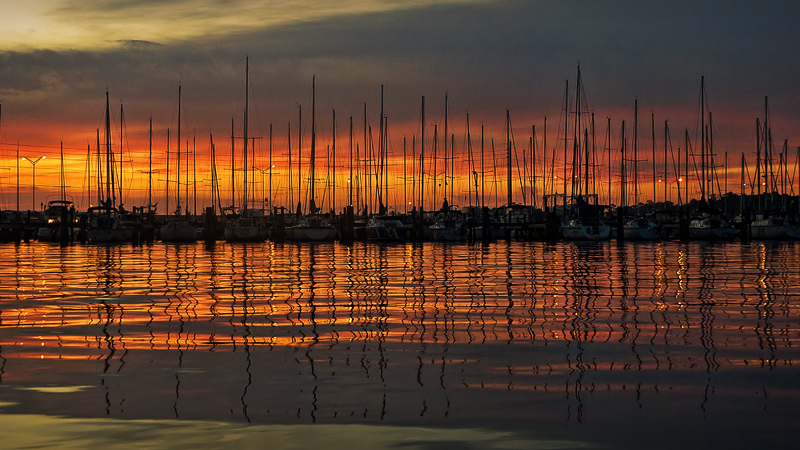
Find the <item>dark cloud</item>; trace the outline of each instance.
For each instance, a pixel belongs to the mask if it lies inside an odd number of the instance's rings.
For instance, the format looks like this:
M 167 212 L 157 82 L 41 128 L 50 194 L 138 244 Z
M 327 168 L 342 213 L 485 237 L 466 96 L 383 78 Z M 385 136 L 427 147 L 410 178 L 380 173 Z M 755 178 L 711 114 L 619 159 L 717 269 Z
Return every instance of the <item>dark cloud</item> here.
M 710 103 L 719 113 L 719 120 L 760 114 L 763 95 L 776 95 L 775 111 L 797 120 L 800 114 L 779 104 L 797 104 L 800 94 L 795 84 L 800 62 L 792 57 L 798 34 L 792 20 L 800 11 L 795 2 L 766 2 L 757 8 L 745 1 L 670 2 L 592 1 L 554 2 L 509 1 L 484 3 L 435 5 L 388 12 L 337 16 L 327 19 L 210 36 L 188 42 L 121 41 L 119 46 L 99 51 L 0 52 L 0 94 L 10 109 L 59 115 L 51 106 L 63 101 L 74 111 L 62 114 L 68 121 L 98 116 L 106 87 L 113 98 L 131 105 L 132 116 L 145 121 L 151 114 L 166 122 L 174 115 L 177 85 L 182 83 L 189 117 L 200 129 L 221 128 L 243 109 L 244 55 L 250 55 L 252 91 L 256 97 L 257 119 L 263 125 L 295 120 L 297 103 L 309 105 L 311 75 L 317 74 L 319 109 L 337 108 L 341 116 L 360 116 L 364 101 L 376 112 L 381 84 L 386 86 L 387 109 L 394 123 L 417 120 L 421 95 L 428 96 L 429 116 L 440 122 L 443 94 L 449 91 L 453 114 L 472 111 L 477 120 L 496 121 L 499 128 L 506 108 L 531 118 L 559 116 L 565 79 L 574 84 L 577 63 L 581 63 L 589 105 L 601 116 L 632 115 L 633 98 L 639 98 L 642 111 L 654 110 L 659 117 L 697 109 L 700 76 L 705 74 Z M 134 6 L 129 2 L 107 1 L 93 9 L 98 16 L 115 7 L 127 14 L 157 6 L 153 1 Z M 689 124 L 697 116 L 676 118 Z M 200 7 L 198 15 L 210 10 Z

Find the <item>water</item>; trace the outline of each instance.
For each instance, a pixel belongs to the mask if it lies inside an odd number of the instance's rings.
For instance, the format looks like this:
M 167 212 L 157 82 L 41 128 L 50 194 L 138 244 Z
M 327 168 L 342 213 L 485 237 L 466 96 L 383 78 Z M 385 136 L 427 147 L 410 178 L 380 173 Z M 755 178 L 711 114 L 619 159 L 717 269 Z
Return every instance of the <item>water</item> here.
M 487 245 L 257 244 L 106 246 L 0 245 L 0 425 L 4 429 L 2 447 L 307 448 L 745 448 L 795 445 L 800 434 L 800 280 L 798 243 L 711 244 L 639 243 L 540 244 L 503 241 Z

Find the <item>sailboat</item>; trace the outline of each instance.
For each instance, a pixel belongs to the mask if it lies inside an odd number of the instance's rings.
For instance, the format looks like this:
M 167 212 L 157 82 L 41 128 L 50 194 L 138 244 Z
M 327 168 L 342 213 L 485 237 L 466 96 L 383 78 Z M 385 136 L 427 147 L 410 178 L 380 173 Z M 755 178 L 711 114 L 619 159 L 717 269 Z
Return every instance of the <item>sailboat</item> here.
M 624 239 L 634 241 L 652 241 L 660 238 L 660 230 L 658 224 L 649 218 L 638 214 L 638 207 L 637 209 L 637 217 L 629 218 L 625 223 L 623 227 Z M 638 143 L 638 99 L 635 100 L 634 123 L 634 156 L 633 160 L 634 182 L 634 187 L 637 193 L 635 196 L 635 202 L 638 202 L 638 155 L 637 151 Z M 627 205 L 623 204 L 623 208 L 627 210 Z M 625 166 L 623 160 L 623 171 Z
M 316 146 L 315 123 L 315 76 L 312 79 L 312 121 L 311 140 L 310 161 L 309 184 L 309 214 L 300 217 L 299 221 L 293 225 L 286 228 L 286 239 L 292 241 L 333 241 L 337 236 L 337 230 L 329 220 L 319 214 L 319 209 L 316 205 L 315 198 L 315 168 Z
M 591 204 L 585 199 L 592 197 L 597 198 L 597 194 L 589 193 L 590 183 L 590 176 L 593 160 L 589 152 L 588 139 L 588 132 L 581 130 L 581 115 L 584 105 L 582 101 L 584 96 L 580 68 L 578 65 L 576 92 L 576 120 L 574 128 L 574 139 L 572 164 L 573 168 L 573 182 L 572 191 L 573 203 L 566 223 L 562 225 L 561 231 L 564 238 L 568 240 L 578 240 L 601 241 L 610 239 L 610 226 L 603 219 L 603 213 L 607 207 L 606 205 Z M 583 140 L 580 139 L 583 133 Z
M 423 235 L 427 240 L 449 242 L 460 242 L 465 240 L 467 236 L 467 228 L 462 215 L 458 207 L 448 202 L 448 187 L 450 187 L 450 199 L 454 200 L 453 183 L 454 176 L 452 168 L 454 159 L 452 155 L 453 151 L 452 145 L 450 158 L 448 160 L 447 147 L 448 134 L 447 129 L 449 118 L 448 109 L 448 97 L 445 93 L 444 138 L 444 198 L 441 209 L 434 214 L 433 223 L 423 229 Z M 436 151 L 438 146 L 437 127 L 434 127 L 433 177 L 433 198 L 436 199 L 436 179 L 437 173 L 436 169 L 437 161 Z M 450 181 L 448 181 L 448 164 L 450 164 Z
M 765 116 L 763 124 L 756 123 L 757 137 L 757 165 L 756 176 L 759 193 L 757 199 L 759 212 L 754 220 L 750 225 L 751 239 L 762 240 L 794 240 L 800 238 L 800 232 L 797 227 L 790 223 L 787 217 L 785 205 L 776 205 L 774 192 L 778 191 L 775 174 L 773 173 L 772 154 L 773 149 L 771 133 L 769 126 L 768 98 L 765 96 Z M 780 162 L 780 173 L 784 173 L 788 147 L 785 143 Z M 767 189 L 763 196 L 761 192 L 762 178 Z M 786 198 L 783 193 L 778 198 Z M 776 178 L 786 179 L 785 175 Z M 764 152 L 763 159 L 761 153 L 762 148 Z
M 705 106 L 706 108 L 704 77 L 701 77 L 701 148 L 700 178 L 701 196 L 700 202 L 701 216 L 689 221 L 689 238 L 693 240 L 732 240 L 738 232 L 727 220 L 709 206 L 706 197 L 707 186 L 713 190 L 714 167 L 713 156 L 713 150 L 705 121 Z M 709 129 L 711 114 L 709 111 Z M 688 135 L 687 137 L 687 150 L 688 148 Z M 713 199 L 713 195 L 708 198 Z
M 39 228 L 37 238 L 41 241 L 73 241 L 77 234 L 77 217 L 74 202 L 68 199 L 66 195 L 63 149 L 63 143 L 61 147 L 60 190 L 60 198 L 56 200 L 49 200 L 44 213 L 45 224 Z
M 244 159 L 245 163 L 244 174 L 244 199 L 242 207 L 237 211 L 232 206 L 229 210 L 230 212 L 226 216 L 224 235 L 227 242 L 261 242 L 267 239 L 267 227 L 263 215 L 263 211 L 259 209 L 248 209 L 248 189 L 247 176 L 248 146 L 249 92 L 249 56 L 246 60 L 246 79 L 245 110 L 243 122 L 244 140 Z M 232 174 L 235 174 L 235 168 L 232 166 Z M 231 150 L 233 155 L 234 150 L 233 145 Z M 235 177 L 231 184 L 235 184 Z M 234 140 L 232 135 L 232 145 Z M 235 161 L 234 157 L 231 161 Z
M 118 243 L 132 240 L 133 234 L 132 226 L 124 219 L 117 207 L 116 198 L 116 188 L 114 155 L 111 149 L 110 114 L 109 101 L 109 95 L 107 90 L 106 95 L 106 140 L 105 175 L 105 185 L 105 199 L 99 197 L 100 205 L 91 207 L 87 210 L 88 216 L 86 230 L 86 236 L 89 241 L 95 243 Z M 102 191 L 102 186 L 97 190 Z
M 169 217 L 165 223 L 159 228 L 160 237 L 163 242 L 196 242 L 198 235 L 198 228 L 188 219 L 188 208 L 185 217 L 181 211 L 180 193 L 181 153 L 181 142 L 180 138 L 181 134 L 181 87 L 179 84 L 178 97 L 178 119 L 177 142 L 178 161 L 176 189 L 178 201 L 176 210 L 174 215 Z M 169 184 L 169 174 L 167 171 L 167 184 Z

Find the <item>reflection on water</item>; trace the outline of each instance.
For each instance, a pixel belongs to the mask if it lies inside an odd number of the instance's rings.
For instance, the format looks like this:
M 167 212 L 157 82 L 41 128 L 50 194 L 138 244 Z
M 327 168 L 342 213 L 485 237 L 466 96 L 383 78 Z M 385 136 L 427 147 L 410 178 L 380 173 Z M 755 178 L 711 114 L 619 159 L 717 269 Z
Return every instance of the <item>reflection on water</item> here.
M 149 427 L 148 446 L 162 437 L 171 422 L 190 434 L 198 427 L 219 431 L 208 443 L 232 433 L 272 433 L 297 440 L 311 431 L 332 440 L 355 432 L 368 448 L 395 446 L 481 448 L 577 447 L 586 444 L 624 447 L 727 446 L 785 444 L 798 436 L 800 301 L 799 244 L 545 244 L 500 242 L 488 245 L 244 245 L 60 246 L 0 244 L 0 383 L 0 423 L 28 424 L 19 439 L 41 427 L 64 430 L 62 438 L 86 444 L 100 424 L 133 430 Z

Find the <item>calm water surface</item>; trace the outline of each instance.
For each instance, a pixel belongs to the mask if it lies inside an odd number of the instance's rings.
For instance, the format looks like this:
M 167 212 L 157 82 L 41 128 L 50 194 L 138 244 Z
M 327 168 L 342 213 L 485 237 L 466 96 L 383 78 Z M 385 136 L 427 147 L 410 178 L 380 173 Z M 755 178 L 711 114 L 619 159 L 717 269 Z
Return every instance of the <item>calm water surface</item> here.
M 793 448 L 800 438 L 800 244 L 547 244 L 500 242 L 487 245 L 308 245 L 242 244 L 60 247 L 46 244 L 0 244 L 0 447 L 309 448 Z

